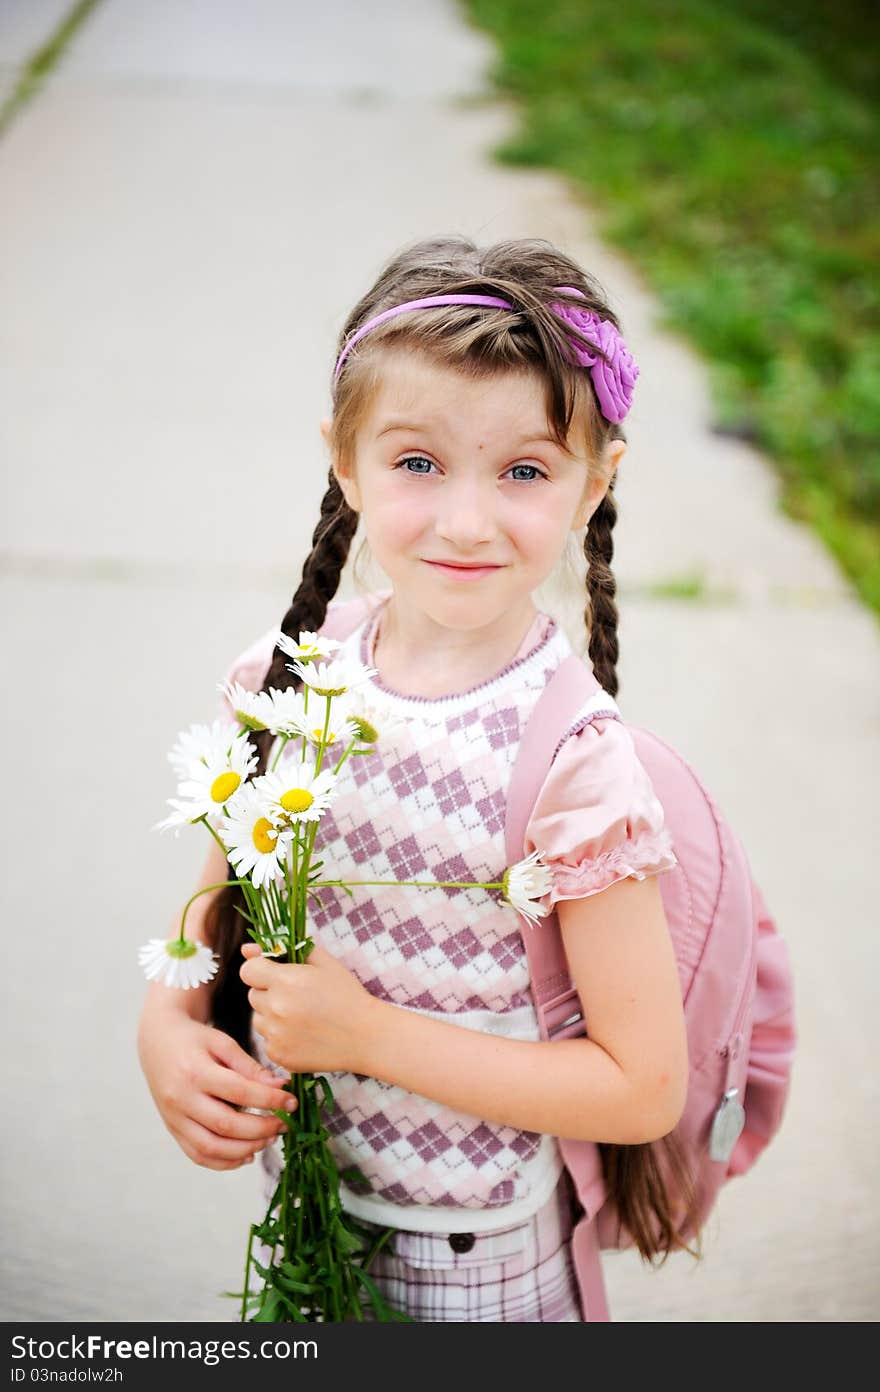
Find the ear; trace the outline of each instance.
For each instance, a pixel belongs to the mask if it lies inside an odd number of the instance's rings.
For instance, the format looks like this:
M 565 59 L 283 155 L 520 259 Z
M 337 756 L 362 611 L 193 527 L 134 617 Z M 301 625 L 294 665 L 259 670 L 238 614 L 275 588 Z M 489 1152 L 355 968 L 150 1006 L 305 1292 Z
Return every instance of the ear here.
M 358 486 L 358 480 L 355 479 L 354 470 L 345 469 L 338 458 L 334 458 L 331 466 L 338 485 L 343 492 L 343 496 L 352 512 L 361 512 L 361 491 Z
M 338 460 L 334 455 L 331 460 L 331 464 L 334 475 L 348 505 L 354 511 L 360 511 L 360 496 L 356 481 L 342 471 Z M 331 418 L 325 417 L 320 420 L 319 427 L 321 435 L 326 445 L 330 448 L 331 444 L 330 434 L 331 430 Z
M 615 474 L 618 466 L 628 448 L 627 442 L 615 439 L 606 447 L 602 467 L 592 475 L 572 523 L 571 530 L 578 531 L 585 528 L 604 497 L 609 485 Z

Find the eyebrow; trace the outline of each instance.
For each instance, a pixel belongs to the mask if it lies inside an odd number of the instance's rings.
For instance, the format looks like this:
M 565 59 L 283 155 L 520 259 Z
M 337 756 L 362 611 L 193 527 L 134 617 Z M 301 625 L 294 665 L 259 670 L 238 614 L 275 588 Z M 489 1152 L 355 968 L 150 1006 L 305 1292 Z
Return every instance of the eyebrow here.
M 376 438 L 398 431 L 417 432 L 430 429 L 428 426 L 411 423 L 395 421 L 383 428 L 378 434 Z M 544 443 L 557 444 L 556 440 L 550 435 L 537 433 L 529 433 L 512 442 L 514 449 L 528 443 Z

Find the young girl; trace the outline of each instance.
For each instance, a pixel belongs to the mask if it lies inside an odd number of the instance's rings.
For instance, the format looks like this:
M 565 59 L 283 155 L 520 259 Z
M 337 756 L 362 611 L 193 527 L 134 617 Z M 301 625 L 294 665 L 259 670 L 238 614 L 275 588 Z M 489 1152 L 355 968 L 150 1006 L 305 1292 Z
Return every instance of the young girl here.
M 674 1233 L 669 1198 L 651 1167 L 648 1144 L 671 1133 L 685 1105 L 688 1063 L 680 986 L 656 876 L 676 864 L 662 810 L 623 723 L 596 713 L 616 708 L 617 614 L 611 568 L 615 472 L 627 448 L 622 429 L 638 373 L 596 281 L 548 243 L 521 239 L 483 248 L 452 236 L 421 242 L 392 259 L 346 321 L 334 370 L 332 416 L 321 425 L 333 461 L 311 552 L 281 628 L 290 637 L 322 628 L 358 523 L 391 588 L 355 601 L 364 614 L 339 651 L 377 669 L 372 686 L 397 723 L 393 739 L 351 764 L 320 824 L 314 851 L 344 879 L 498 881 L 505 866 L 504 799 L 520 736 L 548 678 L 572 649 L 563 630 L 531 597 L 562 560 L 571 532 L 582 542 L 587 564 L 585 619 L 590 663 L 606 694 L 570 726 L 531 815 L 523 855 L 538 850 L 553 879 L 544 907 L 557 907 L 566 953 L 589 1027 L 589 1038 L 540 1041 L 518 919 L 493 891 L 412 887 L 324 891 L 310 915 L 317 948 L 303 967 L 270 960 L 245 939 L 235 886 L 201 898 L 201 932 L 222 959 L 217 981 L 191 992 L 150 991 L 139 1036 L 142 1064 L 163 1120 L 192 1160 L 229 1169 L 262 1152 L 270 1186 L 279 1170 L 278 1122 L 236 1109 L 280 1107 L 291 1100 L 278 1088 L 291 1070 L 329 1073 L 338 1106 L 328 1122 L 340 1171 L 355 1164 L 365 1179 L 341 1190 L 346 1208 L 362 1220 L 397 1231 L 370 1269 L 390 1301 L 418 1321 L 579 1321 L 583 1318 L 569 1250 L 576 1203 L 556 1137 L 599 1141 L 622 1213 L 650 1253 L 646 1212 Z M 259 690 L 296 684 L 271 633 L 235 661 L 227 677 Z M 201 884 L 214 884 L 228 873 L 220 851 L 211 851 Z M 271 738 L 258 737 L 263 772 Z

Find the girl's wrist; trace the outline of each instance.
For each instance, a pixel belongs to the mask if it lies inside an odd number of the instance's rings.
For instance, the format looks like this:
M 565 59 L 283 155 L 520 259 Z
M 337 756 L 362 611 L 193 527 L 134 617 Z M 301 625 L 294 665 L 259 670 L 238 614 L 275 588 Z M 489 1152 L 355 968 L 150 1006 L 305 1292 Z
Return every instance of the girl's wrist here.
M 161 982 L 151 982 L 148 988 L 142 1011 L 141 1019 L 142 1025 L 152 1020 L 172 1019 L 184 1016 L 204 1024 L 209 1024 L 211 1013 L 211 992 L 208 984 L 184 990 L 170 987 Z
M 368 1077 L 380 1078 L 388 1066 L 389 1058 L 393 1057 L 401 1009 L 392 1003 L 365 993 L 362 1018 L 358 1033 L 360 1044 L 357 1066 L 351 1070 Z

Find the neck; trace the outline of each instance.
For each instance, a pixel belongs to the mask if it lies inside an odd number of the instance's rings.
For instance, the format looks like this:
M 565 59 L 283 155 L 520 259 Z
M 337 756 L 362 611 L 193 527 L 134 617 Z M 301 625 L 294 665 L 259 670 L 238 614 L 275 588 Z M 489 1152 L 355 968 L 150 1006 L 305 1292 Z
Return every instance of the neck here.
M 383 683 L 402 694 L 435 697 L 458 693 L 489 680 L 512 659 L 524 641 L 538 613 L 529 596 L 516 611 L 509 611 L 487 625 L 469 630 L 451 629 L 431 620 L 423 613 L 411 612 L 392 595 L 380 613 L 373 649 L 373 661 Z

